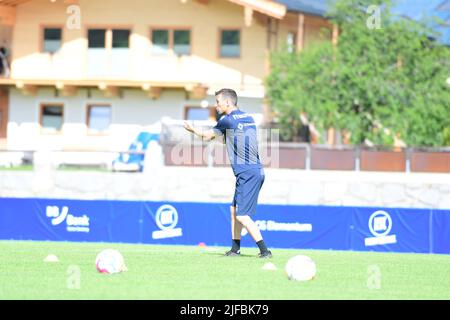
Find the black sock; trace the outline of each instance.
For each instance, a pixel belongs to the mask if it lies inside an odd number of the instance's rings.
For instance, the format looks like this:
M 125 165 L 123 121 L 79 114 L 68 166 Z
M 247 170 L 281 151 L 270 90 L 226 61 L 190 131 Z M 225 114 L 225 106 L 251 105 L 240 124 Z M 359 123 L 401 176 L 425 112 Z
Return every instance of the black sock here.
M 232 239 L 232 248 L 231 250 L 236 253 L 239 252 L 240 248 L 240 239 Z
M 264 240 L 261 240 L 255 243 L 257 244 L 259 248 L 261 253 L 263 253 L 267 251 L 268 251 L 268 250 L 264 242 Z

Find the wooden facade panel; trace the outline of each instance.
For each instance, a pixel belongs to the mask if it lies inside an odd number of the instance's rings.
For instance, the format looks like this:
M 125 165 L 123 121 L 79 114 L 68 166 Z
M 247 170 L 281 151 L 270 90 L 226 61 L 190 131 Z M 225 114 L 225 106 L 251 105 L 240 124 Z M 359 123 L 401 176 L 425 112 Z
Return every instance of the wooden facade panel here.
M 411 155 L 411 172 L 435 172 L 450 173 L 450 152 L 413 152 Z
M 376 151 L 362 150 L 360 157 L 360 169 L 363 171 L 381 171 L 404 172 L 406 169 L 406 156 L 405 152 L 381 151 Z
M 317 149 L 313 148 L 311 154 L 311 169 L 324 170 L 355 170 L 355 150 L 339 150 Z
M 279 168 L 298 169 L 306 169 L 306 150 L 302 148 L 301 149 L 294 148 L 286 148 L 280 147 L 279 152 Z

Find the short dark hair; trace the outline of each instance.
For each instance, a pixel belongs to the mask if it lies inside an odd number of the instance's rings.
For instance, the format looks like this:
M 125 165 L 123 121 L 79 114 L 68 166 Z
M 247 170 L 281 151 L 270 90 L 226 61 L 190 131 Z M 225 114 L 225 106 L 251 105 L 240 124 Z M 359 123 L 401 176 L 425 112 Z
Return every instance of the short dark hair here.
M 232 89 L 224 88 L 220 90 L 216 92 L 215 91 L 215 96 L 222 95 L 224 98 L 229 99 L 230 99 L 233 104 L 233 105 L 237 106 L 238 99 L 237 97 L 237 93 Z

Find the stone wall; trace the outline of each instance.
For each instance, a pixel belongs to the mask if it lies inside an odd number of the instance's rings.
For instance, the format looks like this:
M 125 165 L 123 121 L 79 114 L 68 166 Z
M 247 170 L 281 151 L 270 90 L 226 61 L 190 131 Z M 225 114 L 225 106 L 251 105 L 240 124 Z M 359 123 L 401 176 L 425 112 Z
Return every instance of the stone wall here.
M 82 171 L 56 171 L 48 168 L 32 171 L 0 171 L 0 197 L 25 197 L 83 199 L 134 200 L 205 202 L 230 202 L 234 192 L 234 177 L 230 168 L 161 167 L 144 173 L 94 172 Z M 266 179 L 260 195 L 260 203 L 269 204 L 300 205 L 382 206 L 389 207 L 429 208 L 450 209 L 450 174 L 400 173 L 368 172 L 317 171 L 282 169 L 266 169 Z

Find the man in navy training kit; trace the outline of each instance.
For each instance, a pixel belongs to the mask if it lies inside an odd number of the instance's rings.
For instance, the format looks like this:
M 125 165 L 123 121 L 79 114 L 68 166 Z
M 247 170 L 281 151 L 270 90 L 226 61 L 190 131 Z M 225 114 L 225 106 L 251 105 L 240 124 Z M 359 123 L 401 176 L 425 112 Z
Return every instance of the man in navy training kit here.
M 240 256 L 240 241 L 242 228 L 245 227 L 260 249 L 259 257 L 264 258 L 272 258 L 272 253 L 267 248 L 264 242 L 259 229 L 250 216 L 256 213 L 257 202 L 259 193 L 264 181 L 264 170 L 259 158 L 256 131 L 256 126 L 252 117 L 246 113 L 238 109 L 237 104 L 237 95 L 235 91 L 231 89 L 222 89 L 215 93 L 216 101 L 216 109 L 219 114 L 223 114 L 215 127 L 209 130 L 204 130 L 194 127 L 185 121 L 184 125 L 185 129 L 206 141 L 210 141 L 216 138 L 223 138 L 226 144 L 228 154 L 233 171 L 236 177 L 236 186 L 233 201 L 230 208 L 231 218 L 232 248 L 224 254 L 227 256 Z

